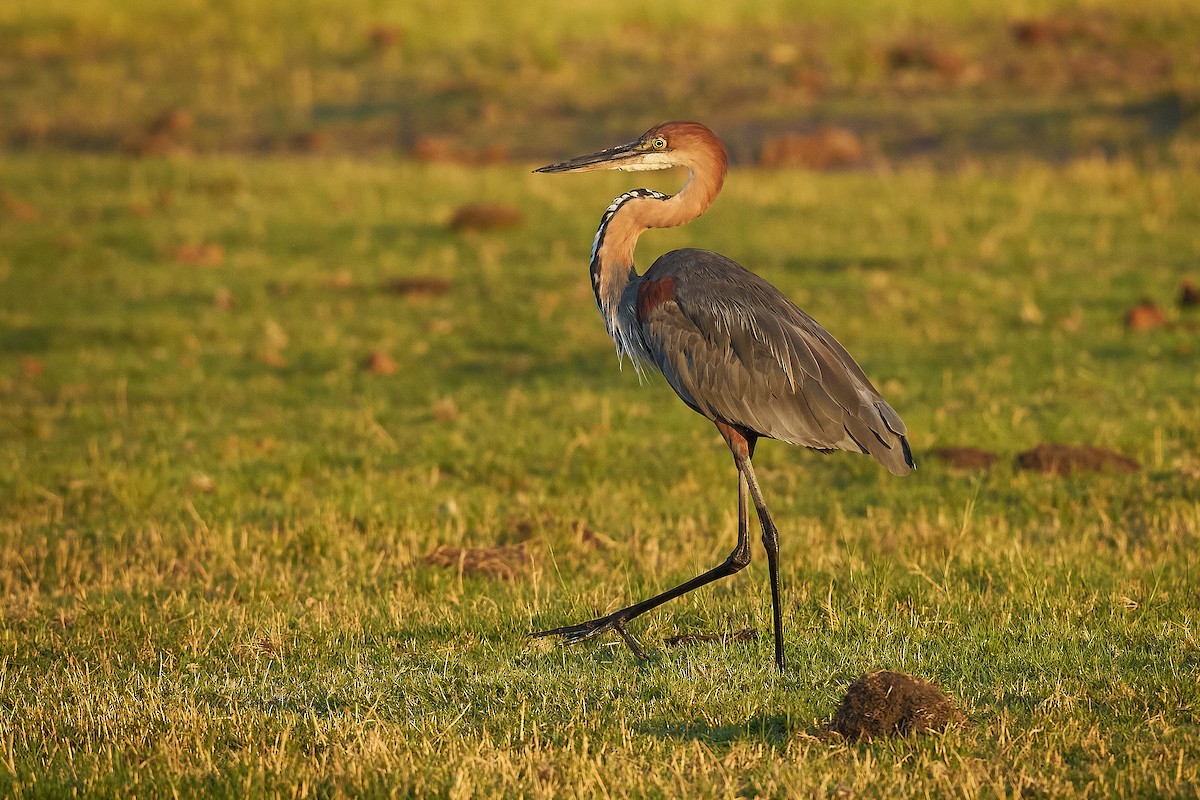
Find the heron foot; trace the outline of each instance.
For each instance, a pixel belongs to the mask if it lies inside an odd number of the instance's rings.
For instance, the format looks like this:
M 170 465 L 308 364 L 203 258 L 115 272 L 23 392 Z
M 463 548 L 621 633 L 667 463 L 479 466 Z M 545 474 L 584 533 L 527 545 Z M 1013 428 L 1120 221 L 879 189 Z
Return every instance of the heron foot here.
M 561 636 L 566 644 L 574 644 L 588 640 L 614 629 L 622 638 L 638 660 L 647 660 L 644 652 L 631 634 L 625 628 L 626 620 L 620 611 L 614 614 L 573 625 L 569 625 L 529 634 L 529 638 L 540 638 L 550 636 Z

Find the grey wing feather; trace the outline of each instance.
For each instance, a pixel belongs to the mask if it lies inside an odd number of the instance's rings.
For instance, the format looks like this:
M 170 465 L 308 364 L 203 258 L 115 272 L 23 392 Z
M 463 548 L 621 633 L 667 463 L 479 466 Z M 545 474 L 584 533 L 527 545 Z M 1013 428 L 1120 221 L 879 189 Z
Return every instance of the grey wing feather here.
M 884 400 L 846 350 L 816 322 L 769 283 L 722 256 L 703 250 L 686 249 L 669 252 L 657 260 L 639 283 L 675 278 L 674 301 L 661 303 L 638 322 L 646 351 L 682 399 L 705 416 L 780 440 L 821 450 L 852 450 L 870 454 L 892 472 L 902 476 L 915 466 L 901 418 Z

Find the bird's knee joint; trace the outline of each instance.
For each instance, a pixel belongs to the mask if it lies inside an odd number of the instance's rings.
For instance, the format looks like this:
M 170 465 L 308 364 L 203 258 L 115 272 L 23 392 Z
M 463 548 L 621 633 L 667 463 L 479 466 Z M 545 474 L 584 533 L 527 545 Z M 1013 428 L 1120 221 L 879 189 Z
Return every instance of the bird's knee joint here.
M 726 563 L 734 572 L 742 570 L 751 563 L 751 556 L 749 548 L 739 548 L 731 553 L 727 559 Z

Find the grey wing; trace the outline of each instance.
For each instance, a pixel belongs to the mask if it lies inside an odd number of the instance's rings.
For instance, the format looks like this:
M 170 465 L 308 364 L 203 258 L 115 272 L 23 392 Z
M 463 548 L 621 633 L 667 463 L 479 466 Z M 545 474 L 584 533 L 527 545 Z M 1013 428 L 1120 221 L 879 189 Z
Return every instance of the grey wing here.
M 896 412 L 887 404 L 844 348 L 825 330 L 769 283 L 724 257 L 706 250 L 676 250 L 661 257 L 638 283 L 636 317 L 646 351 L 681 398 L 701 414 L 776 439 L 821 450 L 849 450 L 868 453 L 896 475 L 907 474 L 914 465 L 905 426 Z

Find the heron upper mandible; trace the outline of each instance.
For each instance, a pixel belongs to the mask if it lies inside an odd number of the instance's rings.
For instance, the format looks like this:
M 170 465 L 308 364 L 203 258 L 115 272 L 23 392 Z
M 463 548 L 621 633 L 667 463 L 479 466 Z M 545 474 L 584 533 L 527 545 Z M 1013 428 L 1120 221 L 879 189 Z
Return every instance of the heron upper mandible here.
M 821 451 L 848 450 L 871 455 L 895 475 L 905 475 L 915 466 L 903 422 L 844 348 L 827 331 L 768 282 L 724 256 L 703 249 L 683 248 L 661 255 L 644 275 L 635 272 L 633 255 L 639 237 L 646 229 L 682 226 L 707 211 L 722 187 L 729 163 L 724 145 L 706 126 L 693 122 L 669 122 L 656 126 L 631 143 L 543 167 L 536 172 L 553 173 L 607 169 L 639 171 L 685 167 L 689 173 L 681 190 L 672 197 L 649 189 L 634 189 L 616 198 L 603 214 L 591 251 L 590 274 L 596 302 L 620 357 L 629 357 L 640 371 L 646 363 L 656 366 L 685 404 L 714 422 L 731 451 L 738 474 L 738 541 L 724 563 L 663 593 L 595 619 L 531 634 L 535 637 L 560 635 L 570 644 L 616 630 L 639 659 L 645 657 L 624 623 L 670 600 L 744 568 L 751 561 L 748 502 L 754 503 L 769 564 L 776 667 L 785 667 L 778 567 L 778 532 L 765 502 L 751 462 L 759 438 L 771 438 Z

